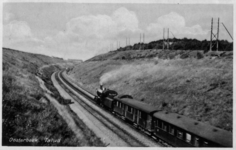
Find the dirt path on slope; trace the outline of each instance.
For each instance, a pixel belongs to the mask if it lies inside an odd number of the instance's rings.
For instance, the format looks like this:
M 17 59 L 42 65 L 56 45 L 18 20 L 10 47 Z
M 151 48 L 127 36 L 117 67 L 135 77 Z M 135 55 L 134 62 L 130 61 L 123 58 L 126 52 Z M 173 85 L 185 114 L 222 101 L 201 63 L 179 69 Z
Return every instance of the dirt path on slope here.
M 84 136 L 82 130 L 78 127 L 77 126 L 75 122 L 72 117 L 68 111 L 65 106 L 61 105 L 58 101 L 51 96 L 50 95 L 51 91 L 48 90 L 44 84 L 44 82 L 41 78 L 37 77 L 38 80 L 40 84 L 40 87 L 45 91 L 45 95 L 48 99 L 55 107 L 58 111 L 58 112 L 66 122 L 70 128 L 74 133 L 79 140 L 83 140 L 84 138 Z

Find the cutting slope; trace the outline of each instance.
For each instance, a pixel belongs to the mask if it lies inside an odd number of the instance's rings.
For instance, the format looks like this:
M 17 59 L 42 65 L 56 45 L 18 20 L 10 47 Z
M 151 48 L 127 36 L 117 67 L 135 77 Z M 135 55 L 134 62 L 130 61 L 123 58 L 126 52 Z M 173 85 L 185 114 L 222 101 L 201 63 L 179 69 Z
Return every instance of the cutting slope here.
M 96 90 L 99 86 L 99 82 L 103 84 L 107 87 L 115 90 L 122 94 L 128 94 L 133 95 L 134 98 L 159 107 L 159 108 L 188 116 L 230 131 L 232 130 L 232 110 L 233 106 L 232 95 L 232 90 L 233 68 L 232 59 L 224 57 L 222 58 L 207 57 L 200 59 L 192 58 L 182 59 L 178 58 L 170 59 L 159 59 L 157 57 L 150 59 L 116 60 L 93 61 L 89 61 L 82 63 L 77 66 L 70 72 L 70 76 L 79 83 L 95 94 Z
M 63 59 L 58 58 L 54 58 L 42 55 L 26 53 L 10 49 L 3 48 L 3 102 L 2 100 L 3 108 L 3 121 L 2 144 L 10 146 L 17 145 L 25 146 L 29 145 L 46 146 L 58 145 L 57 146 L 68 145 L 72 146 L 81 145 L 81 141 L 78 140 L 54 107 L 45 98 L 37 80 L 35 76 L 38 72 L 38 69 L 43 66 L 58 63 L 66 63 Z

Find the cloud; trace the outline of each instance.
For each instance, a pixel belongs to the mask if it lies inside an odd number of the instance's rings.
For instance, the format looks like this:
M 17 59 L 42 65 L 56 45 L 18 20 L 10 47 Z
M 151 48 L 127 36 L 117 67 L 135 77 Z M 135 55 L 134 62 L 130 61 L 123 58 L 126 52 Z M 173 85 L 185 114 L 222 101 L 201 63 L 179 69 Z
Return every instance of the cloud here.
M 102 53 L 108 52 L 110 49 L 110 45 L 112 42 L 115 49 L 116 40 L 123 40 L 127 37 L 137 36 L 137 33 L 141 32 L 138 19 L 135 13 L 129 10 L 124 7 L 121 7 L 109 15 L 100 14 L 94 15 L 85 15 L 73 18 L 66 23 L 66 28 L 62 31 L 58 31 L 58 33 L 54 35 L 48 35 L 41 39 L 43 40 L 38 39 L 32 32 L 30 27 L 27 22 L 13 20 L 14 16 L 13 14 L 9 14 L 6 18 L 9 22 L 4 25 L 4 45 L 10 45 L 14 47 L 28 51 L 31 49 L 41 53 L 63 57 L 72 58 L 78 58 L 87 59 L 97 54 Z
M 177 13 L 175 12 L 169 12 L 171 13 L 162 16 L 158 18 L 156 22 L 152 23 L 146 28 L 148 32 L 149 33 L 153 35 L 158 36 L 160 39 L 163 35 L 163 28 L 169 28 L 170 31 L 179 38 L 186 37 L 184 36 L 192 38 L 195 37 L 195 39 L 197 35 L 202 36 L 203 36 L 207 35 L 208 31 L 209 30 L 203 30 L 201 26 L 199 25 L 195 25 L 191 27 L 187 27 L 185 22 L 185 18 Z
M 80 16 L 72 19 L 66 23 L 66 28 L 64 32 L 60 31 L 53 37 L 48 37 L 44 38 L 45 44 L 48 48 L 56 48 L 60 51 L 66 51 L 70 48 L 70 53 L 67 54 L 71 57 L 77 57 L 83 54 L 86 59 L 100 53 L 104 53 L 109 51 L 110 49 L 109 47 L 111 43 L 115 44 L 117 39 L 124 39 L 124 37 L 131 36 L 141 31 L 139 28 L 139 23 L 136 15 L 134 12 L 130 11 L 123 7 L 121 7 L 115 11 L 110 15 L 92 15 Z
M 4 39 L 11 41 L 18 40 L 24 40 L 32 37 L 31 29 L 26 22 L 22 21 L 11 21 L 11 22 L 3 26 L 3 35 Z
M 140 30 L 139 27 L 139 22 L 135 13 L 126 9 L 127 8 L 122 7 L 118 9 L 113 13 L 111 18 L 113 19 L 116 24 L 118 31 L 127 31 L 136 32 Z
M 11 17 L 11 21 L 3 25 L 3 46 L 6 47 L 12 48 L 29 52 L 38 53 L 41 51 L 35 51 L 33 50 L 37 50 L 38 47 L 43 47 L 44 41 L 39 39 L 33 35 L 33 34 L 30 27 L 27 22 L 23 21 L 18 21 L 14 20 L 13 21 Z M 43 53 L 41 53 L 41 54 L 45 54 Z
M 14 14 L 8 12 L 4 12 L 3 15 L 3 22 L 4 24 L 10 22 L 12 19 L 13 21 L 14 16 L 15 18 Z
M 126 8 L 122 7 L 113 12 L 114 13 L 110 16 L 106 15 L 97 15 L 81 16 L 70 20 L 67 24 L 66 34 L 69 36 L 73 37 L 77 40 L 79 41 L 85 39 L 102 39 L 119 38 L 119 35 L 124 35 L 122 34 L 126 32 L 129 33 L 134 33 L 140 31 L 138 27 L 139 22 L 135 13 L 126 9 Z
M 108 16 L 104 15 L 99 15 L 95 16 L 89 15 L 91 16 L 83 16 L 70 20 L 67 24 L 67 29 L 66 31 L 68 36 L 77 36 L 79 41 L 87 38 L 91 39 L 99 39 L 108 38 L 116 32 L 114 29 L 115 25 L 115 24 L 112 19 Z
M 135 13 L 135 12 L 129 10 L 124 7 L 121 7 L 109 15 L 100 14 L 94 15 L 84 15 L 73 18 L 67 22 L 64 30 L 59 31 L 54 35 L 48 35 L 41 39 L 37 38 L 33 33 L 28 23 L 24 21 L 18 21 L 14 20 L 14 15 L 6 12 L 4 18 L 5 22 L 3 26 L 3 45 L 27 51 L 34 51 L 52 56 L 71 58 L 87 59 L 97 54 L 108 52 L 110 50 L 110 46 L 112 43 L 115 50 L 117 41 L 119 41 L 123 47 L 127 36 L 131 39 L 138 39 L 140 33 L 146 33 L 145 38 L 145 42 L 157 39 L 157 37 L 162 38 L 163 33 L 162 32 L 164 27 L 169 28 L 172 33 L 176 35 L 177 39 L 185 36 L 189 37 L 202 36 L 206 35 L 208 31 L 203 30 L 200 25 L 195 25 L 187 28 L 184 17 L 174 12 L 161 16 L 154 22 L 148 25 L 145 30 L 140 29 L 139 25 L 139 21 Z
M 157 19 L 157 23 L 161 24 L 162 26 L 171 27 L 184 27 L 185 25 L 185 21 L 184 17 L 183 17 L 178 14 L 174 12 L 169 12 L 171 13 L 162 16 Z

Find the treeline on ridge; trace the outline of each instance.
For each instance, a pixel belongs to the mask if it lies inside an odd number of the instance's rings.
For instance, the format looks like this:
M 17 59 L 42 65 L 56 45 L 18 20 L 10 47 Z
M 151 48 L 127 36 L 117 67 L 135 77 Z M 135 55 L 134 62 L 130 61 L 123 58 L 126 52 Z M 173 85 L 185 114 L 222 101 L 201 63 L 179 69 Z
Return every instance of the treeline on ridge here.
M 169 47 L 170 50 L 204 50 L 206 53 L 210 48 L 210 41 L 205 40 L 207 39 L 201 41 L 196 39 L 192 39 L 184 38 L 182 39 L 173 38 L 169 39 L 170 46 Z M 132 46 L 131 45 L 119 48 L 118 51 L 133 50 L 137 50 L 156 49 L 162 49 L 163 47 L 163 41 L 162 39 L 160 40 L 154 41 L 147 43 L 137 43 Z M 229 42 L 226 40 L 219 40 L 219 46 L 218 50 L 221 51 L 232 51 L 233 49 L 233 42 Z M 214 40 L 212 50 L 215 51 L 216 49 L 216 43 Z M 166 46 L 165 44 L 165 48 L 166 50 Z

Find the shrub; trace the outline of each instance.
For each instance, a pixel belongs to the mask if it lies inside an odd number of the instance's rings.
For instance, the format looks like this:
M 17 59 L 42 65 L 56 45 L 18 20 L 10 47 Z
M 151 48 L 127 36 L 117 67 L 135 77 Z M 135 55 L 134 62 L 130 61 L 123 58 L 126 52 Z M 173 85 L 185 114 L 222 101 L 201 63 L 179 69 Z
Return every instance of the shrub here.
M 204 54 L 200 53 L 201 52 L 197 52 L 197 59 L 200 59 L 204 58 Z

